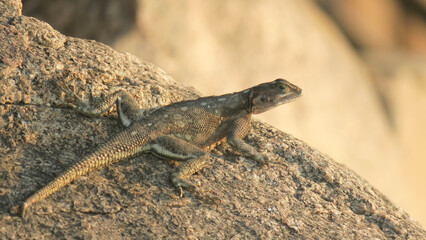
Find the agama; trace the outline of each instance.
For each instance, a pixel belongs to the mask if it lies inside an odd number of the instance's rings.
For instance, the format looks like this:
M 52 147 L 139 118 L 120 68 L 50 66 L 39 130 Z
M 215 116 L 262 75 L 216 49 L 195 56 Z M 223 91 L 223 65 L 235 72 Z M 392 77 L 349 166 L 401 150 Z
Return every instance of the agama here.
M 99 169 L 140 153 L 151 153 L 161 158 L 173 160 L 182 162 L 171 176 L 171 182 L 182 194 L 182 188 L 193 190 L 197 188 L 186 180 L 207 165 L 209 157 L 208 151 L 226 140 L 234 150 L 258 162 L 263 163 L 267 161 L 267 157 L 242 140 L 249 132 L 252 114 L 259 114 L 277 106 L 293 100 L 301 95 L 302 89 L 281 78 L 271 82 L 264 83 L 242 91 L 219 96 L 204 97 L 193 100 L 174 103 L 154 110 L 147 115 L 139 107 L 136 101 L 125 91 L 119 91 L 103 99 L 95 106 L 91 106 L 83 101 L 74 93 L 68 89 L 63 88 L 74 97 L 77 103 L 71 106 L 84 115 L 97 116 L 106 112 L 116 104 L 120 123 L 127 128 L 112 138 L 72 167 L 29 197 L 20 205 L 13 208 L 23 216 L 31 205 L 47 197 L 81 176 L 95 170 Z

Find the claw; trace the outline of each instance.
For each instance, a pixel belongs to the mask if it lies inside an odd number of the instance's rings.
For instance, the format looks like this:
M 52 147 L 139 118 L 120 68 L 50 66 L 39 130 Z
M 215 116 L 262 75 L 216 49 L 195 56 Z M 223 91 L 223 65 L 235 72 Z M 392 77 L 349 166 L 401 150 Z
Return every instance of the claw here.
M 65 79 L 61 79 L 59 82 L 55 82 L 61 89 L 63 91 L 67 94 L 71 95 L 78 103 L 78 104 L 82 104 L 85 105 L 85 103 L 75 92 L 75 87 L 72 91 L 70 88 L 66 83 Z M 73 104 L 71 105 L 75 107 L 75 105 Z M 69 77 L 68 75 L 67 80 Z
M 269 162 L 266 162 L 266 161 L 262 163 L 262 167 L 265 166 L 267 167 L 267 172 L 270 168 L 270 166 Z
M 21 212 L 22 207 L 20 203 L 19 205 L 16 205 L 10 209 L 10 213 L 14 215 L 21 215 L 22 217 L 22 210 Z
M 183 196 L 183 191 L 182 187 L 178 187 L 179 195 L 180 198 L 183 198 L 184 194 Z
M 90 115 L 90 111 L 91 109 L 87 103 L 77 95 L 75 91 L 75 86 L 72 91 L 71 89 L 66 83 L 65 79 L 60 80 L 62 81 L 56 82 L 59 87 L 68 95 L 69 95 L 74 99 L 74 103 L 66 103 L 66 105 L 74 109 L 76 109 L 80 112 L 87 115 Z M 90 101 L 93 102 L 92 98 L 93 100 L 92 88 L 90 88 Z
M 182 198 L 184 197 L 183 191 L 183 187 L 184 188 L 192 193 L 195 197 L 208 204 L 213 204 L 217 206 L 219 201 L 220 203 L 220 199 L 213 197 L 207 195 L 198 190 L 197 187 L 191 184 L 184 180 L 173 175 L 171 179 L 173 184 L 174 184 L 177 189 L 179 193 L 179 197 Z

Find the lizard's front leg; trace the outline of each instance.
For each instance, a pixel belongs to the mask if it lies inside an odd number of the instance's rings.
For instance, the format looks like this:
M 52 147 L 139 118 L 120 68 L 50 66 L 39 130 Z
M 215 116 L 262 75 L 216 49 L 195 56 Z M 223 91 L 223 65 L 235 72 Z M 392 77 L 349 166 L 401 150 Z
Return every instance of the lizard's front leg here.
M 260 163 L 265 164 L 267 160 L 267 156 L 260 153 L 253 147 L 242 140 L 247 134 L 251 126 L 250 123 L 251 119 L 251 115 L 246 115 L 234 121 L 230 129 L 229 133 L 227 137 L 227 141 L 231 146 L 233 148 L 243 155 L 248 157 Z
M 171 174 L 171 181 L 174 186 L 179 190 L 182 196 L 182 188 L 185 188 L 189 190 L 194 190 L 197 188 L 193 185 L 185 180 L 203 168 L 208 164 L 209 154 L 197 146 L 174 136 L 162 136 L 150 142 L 141 150 L 152 153 L 160 158 L 178 161 L 184 161 L 180 164 L 175 172 Z

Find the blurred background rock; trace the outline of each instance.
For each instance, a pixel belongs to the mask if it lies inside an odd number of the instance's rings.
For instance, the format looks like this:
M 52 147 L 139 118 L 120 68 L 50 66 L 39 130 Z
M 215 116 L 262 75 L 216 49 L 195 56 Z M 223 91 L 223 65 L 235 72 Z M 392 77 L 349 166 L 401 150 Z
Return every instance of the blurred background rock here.
M 176 1 L 154 0 L 51 0 L 24 0 L 24 14 L 46 21 L 59 31 L 70 36 L 91 39 L 106 43 L 119 51 L 131 53 L 164 69 L 178 81 L 194 86 L 205 95 L 227 93 L 280 77 L 286 78 L 304 88 L 304 96 L 295 102 L 257 117 L 301 139 L 354 170 L 383 192 L 424 226 L 426 226 L 426 137 L 426 0 L 377 0 L 373 1 L 357 0 L 268 0 L 264 1 L 244 0 L 225 1 L 205 0 L 184 0 Z

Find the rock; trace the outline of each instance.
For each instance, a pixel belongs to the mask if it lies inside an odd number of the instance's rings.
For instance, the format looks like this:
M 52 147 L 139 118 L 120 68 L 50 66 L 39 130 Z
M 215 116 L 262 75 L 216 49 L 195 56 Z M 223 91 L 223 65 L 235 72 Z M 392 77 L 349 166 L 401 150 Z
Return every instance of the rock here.
M 388 238 L 425 239 L 426 232 L 404 212 L 355 173 L 293 137 L 256 121 L 246 141 L 265 151 L 272 161 L 269 169 L 257 166 L 253 161 L 237 156 L 225 144 L 213 152 L 215 163 L 190 179 L 201 184 L 199 188 L 221 199 L 216 205 L 209 205 L 188 192 L 184 198 L 178 198 L 168 178 L 173 166 L 150 155 L 136 157 L 82 177 L 32 208 L 32 216 L 26 221 L 9 213 L 10 208 L 51 180 L 108 138 L 120 130 L 112 112 L 98 118 L 87 118 L 66 107 L 67 99 L 57 84 L 63 80 L 82 98 L 87 99 L 92 90 L 94 97 L 120 89 L 127 89 L 145 108 L 197 97 L 194 90 L 177 83 L 161 69 L 127 54 L 119 53 L 100 43 L 63 36 L 47 24 L 36 19 L 15 14 L 17 0 L 0 5 L 5 11 L 0 20 L 2 45 L 0 72 L 0 154 L 2 158 L 0 165 L 0 239 L 79 238 L 122 239 L 135 238 L 149 239 L 156 238 L 211 238 L 352 239 L 383 239 Z
M 167 2 L 145 0 L 139 9 L 136 27 L 113 45 L 116 50 L 130 52 L 158 64 L 176 79 L 199 89 L 204 93 L 215 94 L 230 92 L 277 77 L 284 77 L 302 87 L 305 95 L 297 101 L 282 108 L 269 111 L 257 117 L 304 140 L 311 145 L 354 170 L 399 204 L 404 203 L 395 197 L 407 195 L 401 171 L 405 162 L 399 145 L 383 109 L 366 65 L 330 19 L 311 1 L 274 0 L 261 2 L 241 0 L 228 1 L 224 3 L 217 1 L 207 1 L 193 3 L 193 1 Z
M 195 87 L 205 94 L 218 94 L 235 91 L 276 77 L 285 77 L 303 87 L 305 94 L 301 99 L 281 109 L 275 109 L 257 117 L 304 140 L 316 148 L 351 168 L 409 212 L 417 220 L 423 219 L 426 214 L 423 204 L 406 204 L 423 198 L 418 190 L 408 192 L 407 189 L 418 189 L 405 181 L 403 169 L 410 168 L 405 153 L 401 147 L 384 109 L 372 77 L 363 60 L 332 21 L 311 1 L 274 0 L 259 2 L 248 2 L 244 0 L 223 3 L 218 1 L 204 1 L 200 3 L 190 1 L 168 2 L 152 0 L 140 0 L 128 9 L 137 13 L 136 21 L 131 24 L 121 23 L 122 28 L 131 30 L 120 37 L 109 31 L 108 40 L 102 37 L 110 24 L 120 24 L 114 15 L 100 14 L 84 11 L 73 12 L 84 3 L 70 3 L 66 1 L 24 1 L 24 13 L 41 16 L 62 32 L 75 25 L 74 31 L 65 31 L 73 36 L 87 36 L 88 28 L 97 41 L 110 42 L 115 49 L 128 52 L 155 63 L 164 68 L 177 80 Z M 396 8 L 395 0 L 387 1 L 321 1 L 334 13 L 338 8 L 351 14 L 341 14 L 342 18 L 362 13 L 359 22 L 383 16 L 369 24 L 351 25 L 358 30 L 345 30 L 354 33 L 366 33 L 374 38 L 355 36 L 350 38 L 358 47 L 362 43 L 354 39 L 369 40 L 363 47 L 376 46 L 385 49 L 404 42 L 419 46 L 425 42 L 421 36 L 422 23 L 410 18 L 414 24 L 408 24 L 406 8 Z M 118 4 L 109 1 L 97 2 L 97 7 L 83 1 L 92 8 L 115 9 Z M 89 26 L 78 24 L 82 19 L 91 19 Z M 64 3 L 60 11 L 43 10 L 47 7 L 59 9 L 60 2 Z M 90 28 L 93 23 L 102 23 L 99 28 Z M 421 48 L 417 47 L 412 51 L 421 52 Z M 125 6 L 129 1 L 123 1 L 120 6 Z M 401 36 L 410 40 L 401 41 Z M 412 165 L 418 172 L 423 171 Z M 119 18 L 127 19 L 127 15 Z M 341 20 L 338 24 L 345 25 Z M 422 174 L 415 177 L 421 178 Z
M 1 0 L 0 3 L 0 16 L 3 18 L 7 18 L 15 16 L 19 16 L 22 15 L 22 2 L 17 0 Z

